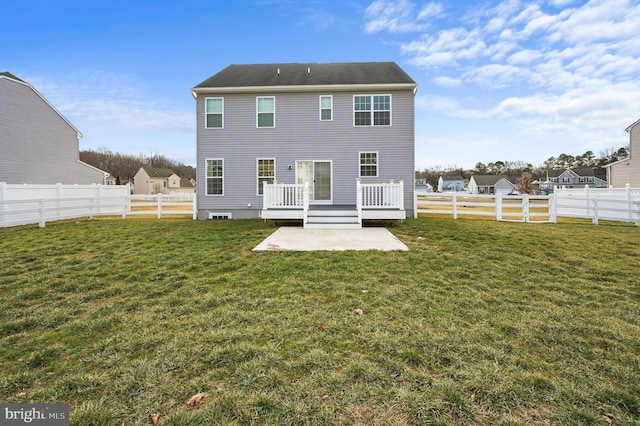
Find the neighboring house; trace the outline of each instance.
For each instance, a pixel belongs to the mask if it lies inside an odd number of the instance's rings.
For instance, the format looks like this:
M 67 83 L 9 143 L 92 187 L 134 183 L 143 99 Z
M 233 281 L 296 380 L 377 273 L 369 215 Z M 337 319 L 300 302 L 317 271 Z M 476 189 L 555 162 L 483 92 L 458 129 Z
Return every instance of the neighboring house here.
M 416 191 L 425 192 L 433 192 L 433 186 L 424 178 L 416 178 L 415 181 L 415 187 Z
M 80 161 L 79 156 L 79 140 L 83 135 L 36 90 L 33 86 L 8 72 L 0 72 L 0 182 L 23 184 L 53 184 L 57 183 L 70 184 L 104 184 L 108 173 Z
M 550 186 L 572 188 L 584 188 L 586 184 L 593 188 L 607 188 L 607 182 L 595 176 L 592 168 L 577 168 L 575 169 L 568 169 L 564 170 L 556 169 L 548 171 L 548 182 Z
M 164 168 L 155 168 L 148 166 L 142 166 L 134 176 L 134 194 L 156 194 L 160 193 L 164 194 L 175 193 L 192 193 L 196 190 L 193 182 L 186 179 L 182 179 L 170 169 Z
M 438 180 L 438 192 L 449 191 L 460 191 L 464 190 L 465 186 L 464 179 L 462 176 L 456 175 L 450 175 L 448 176 L 440 176 Z
M 473 175 L 470 180 L 468 188 L 470 194 L 509 194 L 515 191 L 515 185 L 511 181 L 515 179 L 502 175 Z
M 230 65 L 192 89 L 197 111 L 197 170 L 199 218 L 218 217 L 249 218 L 306 218 L 304 194 L 308 195 L 309 210 L 345 208 L 345 214 L 352 214 L 357 207 L 358 182 L 366 186 L 387 184 L 402 189 L 399 197 L 392 202 L 385 189 L 379 189 L 380 207 L 387 203 L 389 218 L 402 218 L 413 215 L 414 169 L 414 97 L 418 85 L 394 62 L 363 63 Z M 373 218 L 373 212 L 367 211 L 362 218 Z M 396 202 L 400 202 L 399 211 L 391 212 Z M 383 217 L 381 208 L 376 211 Z M 309 186 L 305 193 L 305 181 Z
M 610 186 L 616 188 L 625 187 L 627 183 L 633 188 L 640 188 L 640 119 L 624 130 L 629 134 L 630 141 L 629 146 L 629 157 L 625 159 L 612 163 L 606 166 L 607 174 L 607 181 Z

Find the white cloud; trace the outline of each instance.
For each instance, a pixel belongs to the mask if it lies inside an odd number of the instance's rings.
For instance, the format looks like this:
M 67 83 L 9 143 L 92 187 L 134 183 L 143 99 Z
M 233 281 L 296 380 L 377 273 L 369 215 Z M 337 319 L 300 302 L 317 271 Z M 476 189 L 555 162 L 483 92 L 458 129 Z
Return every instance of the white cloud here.
M 432 80 L 433 83 L 439 86 L 446 87 L 457 87 L 461 85 L 462 83 L 463 82 L 459 79 L 453 78 L 446 76 L 441 76 L 433 79 Z
M 399 32 L 413 32 L 426 30 L 430 24 L 428 20 L 439 15 L 443 12 L 443 5 L 436 3 L 428 3 L 416 14 L 414 13 L 415 9 L 415 5 L 407 0 L 376 0 L 368 6 L 365 12 L 365 17 L 367 21 L 364 26 L 365 33 L 374 33 L 382 31 L 387 31 L 392 33 Z
M 432 113 L 442 117 L 480 120 L 487 123 L 487 132 L 492 125 L 499 129 L 509 123 L 523 132 L 549 142 L 572 144 L 579 148 L 586 144 L 620 144 L 620 130 L 639 118 L 640 102 L 640 0 L 556 0 L 542 1 L 506 0 L 494 5 L 478 2 L 455 14 L 446 14 L 447 20 L 432 21 L 432 26 L 411 40 L 397 40 L 401 53 L 407 57 L 409 63 L 424 70 L 433 85 L 428 100 L 433 107 L 423 106 Z M 446 93 L 455 90 L 456 97 Z M 414 27 L 421 23 L 414 19 Z M 405 20 L 406 27 L 413 25 Z

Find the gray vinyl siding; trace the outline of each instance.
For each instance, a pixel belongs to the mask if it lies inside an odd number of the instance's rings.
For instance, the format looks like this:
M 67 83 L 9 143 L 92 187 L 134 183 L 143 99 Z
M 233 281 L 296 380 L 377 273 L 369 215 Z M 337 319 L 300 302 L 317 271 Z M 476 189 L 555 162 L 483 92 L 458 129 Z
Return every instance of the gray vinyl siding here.
M 104 183 L 104 173 L 79 161 L 78 142 L 78 132 L 56 111 L 28 85 L 5 78 L 0 78 L 0 182 L 15 183 L 48 184 L 58 183 L 75 184 Z
M 224 97 L 224 129 L 205 129 L 204 101 L 207 95 L 199 95 L 196 101 L 197 107 L 198 208 L 203 219 L 208 212 L 232 212 L 234 217 L 257 217 L 262 206 L 262 197 L 257 195 L 257 183 L 256 158 L 276 158 L 276 180 L 281 183 L 295 183 L 295 160 L 325 160 L 333 162 L 333 204 L 355 204 L 356 181 L 359 169 L 359 151 L 378 151 L 378 176 L 361 178 L 364 183 L 374 183 L 405 180 L 405 207 L 409 218 L 413 213 L 414 146 L 414 99 L 412 91 L 378 91 L 374 92 L 261 93 L 245 94 L 215 94 Z M 392 126 L 353 127 L 353 94 L 392 94 Z M 205 162 L 206 158 L 224 158 L 224 196 L 206 196 Z M 275 96 L 276 128 L 256 128 L 256 96 Z M 319 120 L 319 95 L 333 95 L 333 121 Z

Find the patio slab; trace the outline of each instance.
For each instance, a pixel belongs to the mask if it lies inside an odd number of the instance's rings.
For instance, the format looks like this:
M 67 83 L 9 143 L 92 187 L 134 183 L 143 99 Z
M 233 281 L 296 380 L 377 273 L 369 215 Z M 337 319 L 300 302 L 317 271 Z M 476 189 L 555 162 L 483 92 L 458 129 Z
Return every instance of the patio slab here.
M 379 227 L 365 228 L 353 230 L 307 229 L 299 227 L 281 227 L 252 250 L 257 251 L 329 251 L 362 250 L 403 251 L 410 250 L 401 241 L 385 228 Z

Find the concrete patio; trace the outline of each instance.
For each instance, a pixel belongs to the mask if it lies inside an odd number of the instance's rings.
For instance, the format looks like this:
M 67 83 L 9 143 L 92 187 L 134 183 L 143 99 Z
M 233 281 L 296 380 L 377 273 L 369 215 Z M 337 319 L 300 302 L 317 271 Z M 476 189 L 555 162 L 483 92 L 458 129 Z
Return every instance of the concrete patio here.
M 381 227 L 376 227 L 357 229 L 336 230 L 326 229 L 307 229 L 299 227 L 281 227 L 252 250 L 257 251 L 334 251 L 357 250 L 404 251 L 409 250 L 401 241 L 385 228 Z

